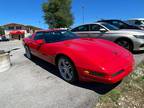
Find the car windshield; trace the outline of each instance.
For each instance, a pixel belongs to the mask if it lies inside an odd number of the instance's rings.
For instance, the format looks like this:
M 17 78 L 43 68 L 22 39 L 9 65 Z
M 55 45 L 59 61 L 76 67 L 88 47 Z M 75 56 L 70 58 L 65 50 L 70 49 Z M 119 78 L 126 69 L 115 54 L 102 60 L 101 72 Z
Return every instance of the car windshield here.
M 107 29 L 112 30 L 119 30 L 119 28 L 115 26 L 108 23 L 103 23 L 101 24 L 107 28 Z
M 78 36 L 71 32 L 66 30 L 59 30 L 61 31 L 57 31 L 47 32 L 45 34 L 45 41 L 48 43 L 57 42 L 67 40 L 80 38 Z

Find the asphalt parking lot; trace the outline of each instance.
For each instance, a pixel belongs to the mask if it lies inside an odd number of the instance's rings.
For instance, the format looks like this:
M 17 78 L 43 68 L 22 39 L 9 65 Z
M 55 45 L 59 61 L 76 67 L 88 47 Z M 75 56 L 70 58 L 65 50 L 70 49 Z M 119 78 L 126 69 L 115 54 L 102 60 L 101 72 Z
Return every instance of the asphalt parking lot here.
M 96 83 L 81 83 L 83 82 L 73 85 L 68 83 L 64 81 L 60 78 L 56 68 L 50 64 L 47 63 L 37 58 L 36 58 L 32 61 L 26 58 L 24 54 L 24 49 L 21 43 L 21 41 L 11 41 L 9 42 L 1 42 L 0 45 L 0 50 L 8 50 L 14 48 L 20 48 L 20 49 L 11 53 L 11 57 L 12 67 L 8 71 L 0 73 L 0 108 L 93 108 L 93 107 L 98 99 L 99 95 L 104 94 L 111 90 L 112 89 L 117 86 L 117 84 L 113 85 L 109 85 Z M 136 64 L 140 63 L 144 58 L 144 54 L 142 53 L 137 53 L 139 54 L 135 54 L 135 56 Z

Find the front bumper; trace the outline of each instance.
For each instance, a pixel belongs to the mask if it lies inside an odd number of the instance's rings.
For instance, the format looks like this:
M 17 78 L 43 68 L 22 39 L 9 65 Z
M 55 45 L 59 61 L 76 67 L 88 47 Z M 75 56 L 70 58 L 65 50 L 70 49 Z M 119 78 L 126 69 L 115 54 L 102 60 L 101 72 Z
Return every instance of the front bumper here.
M 133 41 L 134 47 L 134 51 L 140 51 L 144 50 L 144 39 L 140 39 L 138 38 Z
M 118 82 L 121 81 L 121 80 L 132 72 L 134 68 L 134 63 L 131 64 L 125 67 L 123 67 L 124 71 L 121 73 L 113 77 L 102 77 L 96 76 L 86 73 L 84 73 L 84 69 L 79 69 L 81 72 L 80 71 L 81 75 L 79 75 L 79 79 L 82 81 L 91 82 L 98 82 L 108 84 L 113 84 Z

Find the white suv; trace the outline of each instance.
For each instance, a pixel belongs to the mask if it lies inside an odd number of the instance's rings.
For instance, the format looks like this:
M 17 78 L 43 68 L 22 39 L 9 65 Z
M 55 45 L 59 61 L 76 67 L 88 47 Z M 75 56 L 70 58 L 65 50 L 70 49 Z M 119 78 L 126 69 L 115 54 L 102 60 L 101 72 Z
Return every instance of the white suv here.
M 128 24 L 132 25 L 137 26 L 144 30 L 144 18 L 133 18 L 135 19 L 130 19 L 126 21 Z

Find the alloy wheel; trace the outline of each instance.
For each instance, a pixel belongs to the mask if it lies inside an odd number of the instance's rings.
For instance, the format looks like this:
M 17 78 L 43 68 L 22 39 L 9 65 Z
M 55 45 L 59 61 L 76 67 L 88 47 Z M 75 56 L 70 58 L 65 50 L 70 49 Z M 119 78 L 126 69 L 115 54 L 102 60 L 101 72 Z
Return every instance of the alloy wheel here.
M 65 80 L 69 82 L 72 82 L 74 78 L 74 69 L 72 65 L 69 60 L 64 58 L 60 58 L 58 62 L 58 67 L 61 77 Z

